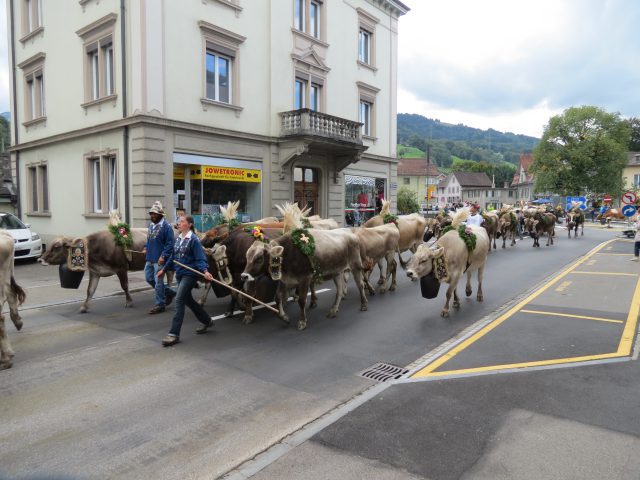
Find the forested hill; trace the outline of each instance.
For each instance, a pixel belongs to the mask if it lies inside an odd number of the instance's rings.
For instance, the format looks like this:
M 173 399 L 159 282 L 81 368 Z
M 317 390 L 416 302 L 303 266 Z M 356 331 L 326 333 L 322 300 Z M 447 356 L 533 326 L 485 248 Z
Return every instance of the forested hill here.
M 440 166 L 446 167 L 445 155 L 445 149 L 448 154 L 465 159 L 498 163 L 502 160 L 517 165 L 521 154 L 531 152 L 540 139 L 520 134 L 506 133 L 491 129 L 481 130 L 460 124 L 456 125 L 445 123 L 415 114 L 397 114 L 397 128 L 398 144 L 410 146 L 425 151 L 427 143 L 431 143 L 431 152 L 432 156 Z

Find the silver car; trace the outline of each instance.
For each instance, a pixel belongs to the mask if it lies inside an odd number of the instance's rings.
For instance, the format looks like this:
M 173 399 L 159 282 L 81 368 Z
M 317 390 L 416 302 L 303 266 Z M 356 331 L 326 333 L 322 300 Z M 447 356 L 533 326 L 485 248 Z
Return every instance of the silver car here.
M 17 217 L 10 213 L 4 213 L 0 212 L 0 229 L 6 229 L 10 235 L 14 238 L 15 248 L 15 258 L 37 258 L 41 256 L 43 252 L 43 245 L 39 235 L 31 230 L 29 224 L 25 224 Z

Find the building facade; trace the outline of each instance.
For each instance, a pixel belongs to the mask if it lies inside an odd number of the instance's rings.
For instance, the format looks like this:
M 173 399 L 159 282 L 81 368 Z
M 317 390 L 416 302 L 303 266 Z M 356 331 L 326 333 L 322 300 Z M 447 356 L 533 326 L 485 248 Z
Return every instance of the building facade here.
M 533 155 L 529 153 L 530 154 L 521 154 L 518 167 L 512 181 L 511 186 L 516 189 L 516 200 L 521 201 L 525 203 L 534 199 L 534 192 L 535 182 L 534 175 L 529 170 L 533 162 Z
M 636 191 L 640 189 L 640 152 L 628 152 L 628 159 L 627 164 L 623 170 L 624 188 L 628 190 L 636 190 Z
M 311 207 L 313 213 L 343 222 L 355 202 L 366 198 L 369 207 L 380 194 L 394 203 L 397 180 L 396 139 L 397 42 L 398 18 L 409 10 L 397 0 L 354 0 L 346 3 L 323 0 L 276 0 L 269 2 L 238 0 L 203 0 L 183 3 L 164 0 L 80 0 L 63 9 L 43 0 L 10 0 L 7 4 L 10 25 L 14 140 L 12 152 L 21 216 L 46 237 L 60 234 L 81 235 L 103 228 L 110 210 L 117 210 L 133 226 L 146 225 L 148 208 L 156 200 L 162 200 L 171 220 L 180 211 L 193 215 L 199 228 L 206 228 L 213 215 L 229 200 L 240 200 L 241 219 L 250 221 L 277 213 L 273 205 L 294 200 Z
M 428 203 L 436 201 L 437 192 L 436 191 L 439 180 L 440 173 L 435 164 L 428 162 L 426 158 L 404 158 L 399 161 L 397 173 L 398 177 L 398 188 L 406 187 L 415 192 L 418 203 Z

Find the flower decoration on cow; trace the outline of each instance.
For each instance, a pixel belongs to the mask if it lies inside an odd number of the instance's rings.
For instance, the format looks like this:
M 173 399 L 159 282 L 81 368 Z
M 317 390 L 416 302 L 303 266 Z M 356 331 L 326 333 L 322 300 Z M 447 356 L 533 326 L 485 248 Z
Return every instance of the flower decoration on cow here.
M 261 226 L 257 225 L 255 225 L 251 230 L 251 235 L 257 240 L 261 240 L 259 241 L 265 242 L 264 232 L 263 231 Z
M 133 240 L 130 228 L 128 224 L 124 223 L 119 223 L 116 225 L 109 225 L 110 232 L 114 235 L 114 240 L 117 246 L 127 249 L 131 249 L 133 244 Z

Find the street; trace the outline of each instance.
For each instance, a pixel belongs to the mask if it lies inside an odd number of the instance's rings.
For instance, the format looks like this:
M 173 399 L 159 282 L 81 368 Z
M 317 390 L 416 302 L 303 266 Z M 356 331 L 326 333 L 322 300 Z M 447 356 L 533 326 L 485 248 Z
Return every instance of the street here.
M 169 328 L 173 307 L 161 315 L 148 315 L 153 293 L 141 288 L 133 295 L 134 307 L 126 310 L 115 280 L 103 280 L 87 314 L 77 313 L 87 280 L 76 292 L 57 287 L 57 267 L 17 264 L 16 281 L 27 288 L 28 300 L 22 311 L 25 326 L 21 332 L 7 328 L 16 354 L 13 369 L 0 372 L 0 442 L 0 479 L 54 476 L 58 478 L 241 478 L 400 478 L 458 479 L 507 478 L 638 479 L 640 442 L 640 382 L 633 356 L 638 310 L 638 264 L 629 261 L 634 244 L 618 237 L 620 230 L 587 223 L 584 237 L 568 240 L 566 230 L 556 229 L 555 246 L 532 248 L 530 238 L 489 255 L 483 286 L 484 303 L 462 296 L 460 310 L 440 318 L 446 287 L 435 300 L 425 300 L 400 269 L 398 291 L 369 298 L 369 311 L 361 313 L 353 283 L 336 319 L 324 318 L 333 300 L 333 283 L 319 285 L 319 307 L 309 313 L 309 328 L 301 333 L 260 309 L 252 325 L 241 325 L 241 317 L 221 318 L 228 300 L 210 297 L 206 307 L 217 324 L 207 335 L 194 335 L 196 321 L 190 312 L 186 315 L 180 345 L 164 349 L 159 342 Z M 383 384 L 357 375 L 378 361 L 409 369 L 409 374 Z M 144 287 L 141 273 L 132 274 L 131 287 Z M 298 305 L 290 304 L 287 311 L 296 319 Z

